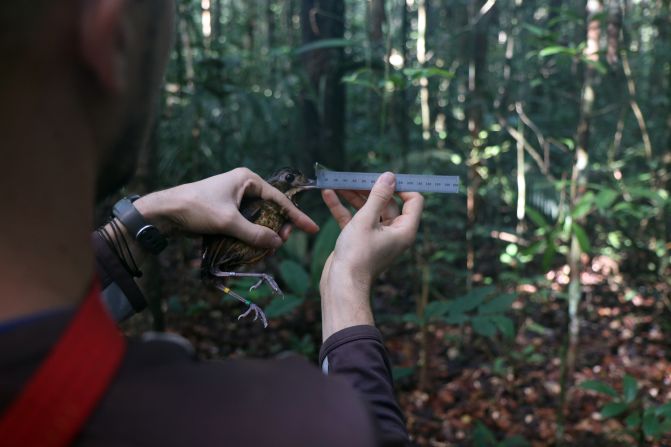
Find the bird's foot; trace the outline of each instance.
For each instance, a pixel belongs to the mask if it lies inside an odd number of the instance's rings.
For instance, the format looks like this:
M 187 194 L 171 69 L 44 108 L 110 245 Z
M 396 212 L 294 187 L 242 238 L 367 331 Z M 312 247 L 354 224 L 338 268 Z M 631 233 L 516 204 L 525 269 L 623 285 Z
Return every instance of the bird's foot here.
M 257 288 L 265 282 L 272 289 L 273 293 L 278 295 L 285 296 L 272 276 L 268 274 L 263 273 L 258 275 L 260 279 L 256 283 L 250 287 L 249 292 Z
M 264 312 L 260 307 L 253 303 L 249 303 L 249 306 L 246 312 L 238 316 L 238 320 L 247 316 L 253 311 L 255 315 L 253 321 L 256 321 L 260 317 L 265 329 L 268 325 L 268 322 Z

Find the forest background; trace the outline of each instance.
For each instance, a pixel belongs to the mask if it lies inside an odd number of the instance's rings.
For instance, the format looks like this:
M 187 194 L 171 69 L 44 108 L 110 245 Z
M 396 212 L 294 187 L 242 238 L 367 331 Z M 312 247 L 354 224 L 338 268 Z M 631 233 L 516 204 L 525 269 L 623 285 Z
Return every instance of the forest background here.
M 255 0 L 180 0 L 175 41 L 152 142 L 142 156 L 134 191 L 162 188 L 245 166 L 265 176 L 283 166 L 295 166 L 311 176 L 315 161 L 334 169 L 460 175 L 463 190 L 458 194 L 429 196 L 415 247 L 376 283 L 372 302 L 393 363 L 399 397 L 413 440 L 420 445 L 450 446 L 577 445 L 671 445 L 671 299 L 671 199 L 671 19 L 670 0 Z M 250 321 L 236 321 L 240 306 L 200 283 L 200 240 L 179 241 L 148 268 L 144 280 L 151 292 L 151 312 L 127 324 L 130 333 L 150 328 L 183 333 L 205 358 L 273 357 L 295 352 L 314 360 L 320 344 L 318 282 L 321 268 L 339 233 L 317 193 L 305 193 L 300 205 L 323 226 L 316 238 L 294 233 L 284 248 L 257 270 L 274 273 L 287 295 L 281 300 L 262 287 L 250 295 L 244 280 L 233 287 L 263 305 L 272 323 L 268 329 Z

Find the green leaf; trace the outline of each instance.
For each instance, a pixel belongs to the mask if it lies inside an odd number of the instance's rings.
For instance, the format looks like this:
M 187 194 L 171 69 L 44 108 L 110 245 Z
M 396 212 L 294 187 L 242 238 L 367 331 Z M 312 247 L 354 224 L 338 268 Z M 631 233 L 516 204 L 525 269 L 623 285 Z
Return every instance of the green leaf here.
M 509 310 L 516 298 L 516 294 L 511 293 L 507 293 L 499 296 L 486 303 L 482 305 L 478 308 L 478 314 L 486 314 L 501 313 Z
M 292 292 L 296 293 L 298 295 L 304 295 L 309 286 L 310 278 L 306 271 L 301 265 L 294 261 L 286 260 L 280 264 L 280 270 L 282 278 Z
M 347 47 L 355 45 L 355 42 L 348 39 L 335 38 L 333 39 L 323 39 L 312 42 L 297 48 L 294 51 L 294 55 L 298 55 L 312 51 L 322 49 L 336 48 L 340 48 Z
M 450 309 L 451 312 L 458 313 L 462 313 L 470 311 L 476 308 L 484 301 L 487 296 L 491 294 L 496 290 L 494 286 L 489 286 L 485 287 L 476 288 L 467 294 L 453 300 Z
M 586 233 L 582 227 L 573 221 L 572 226 L 572 230 L 576 237 L 580 247 L 583 253 L 589 253 L 591 250 L 591 245 L 588 237 Z
M 623 379 L 623 392 L 624 398 L 626 403 L 630 403 L 636 398 L 638 391 L 638 386 L 637 382 L 635 378 L 629 375 L 625 375 Z
M 529 447 L 529 442 L 521 436 L 517 435 L 506 439 L 500 443 L 499 442 L 499 447 Z
M 614 402 L 606 404 L 602 409 L 601 412 L 602 417 L 605 419 L 613 417 L 619 415 L 623 413 L 627 410 L 628 406 L 626 403 L 620 402 Z
M 576 50 L 574 49 L 562 46 L 550 46 L 542 49 L 539 53 L 539 57 L 546 57 L 559 54 L 563 54 L 572 56 L 575 55 Z
M 478 334 L 486 337 L 493 338 L 496 334 L 496 327 L 490 317 L 477 316 L 472 318 L 471 323 L 473 330 Z
M 655 413 L 659 416 L 663 416 L 663 417 L 671 419 L 671 402 L 670 402 L 660 406 L 655 409 Z
M 514 338 L 515 334 L 514 323 L 510 318 L 500 315 L 490 317 L 498 329 L 506 338 L 510 339 Z
M 433 301 L 428 303 L 424 311 L 424 316 L 427 320 L 431 318 L 436 318 L 444 316 L 450 309 L 451 305 L 451 301 L 446 301 Z
M 392 371 L 393 380 L 396 381 L 403 378 L 412 376 L 415 372 L 415 368 L 413 367 L 394 367 L 393 366 Z
M 610 386 L 602 381 L 594 380 L 589 380 L 582 382 L 579 386 L 584 389 L 598 392 L 610 396 L 614 398 L 618 398 L 619 396 L 615 389 Z
M 590 191 L 585 193 L 575 205 L 570 215 L 575 219 L 579 219 L 589 213 L 595 200 L 594 194 Z
M 655 437 L 659 435 L 661 430 L 660 423 L 657 417 L 653 411 L 646 411 L 643 417 L 643 421 L 642 425 L 643 431 L 646 436 Z
M 444 318 L 445 323 L 455 325 L 460 325 L 466 323 L 470 318 L 470 317 L 466 315 L 461 313 L 456 313 L 458 314 L 451 314 Z
M 617 191 L 607 188 L 603 188 L 595 197 L 594 202 L 598 209 L 604 211 L 608 209 L 619 195 Z
M 402 320 L 405 322 L 415 324 L 418 326 L 422 325 L 423 321 L 417 314 L 413 313 L 407 313 L 402 316 Z
M 525 211 L 527 216 L 535 223 L 538 227 L 546 230 L 550 228 L 550 226 L 541 213 L 530 207 L 526 207 Z
M 303 260 L 307 258 L 308 250 L 308 241 L 307 234 L 302 232 L 295 232 L 283 245 L 281 250 L 286 252 L 287 255 L 293 259 L 298 261 Z
M 628 415 L 625 420 L 625 423 L 628 429 L 635 429 L 640 425 L 641 421 L 641 417 L 640 413 L 637 411 Z
M 474 430 L 472 434 L 473 440 L 473 445 L 476 447 L 493 447 L 497 445 L 497 441 L 493 433 L 480 421 L 476 421 Z
M 547 247 L 543 255 L 542 266 L 543 271 L 547 271 L 551 266 L 555 256 L 557 252 L 557 248 L 555 244 L 552 240 L 548 240 Z
M 334 219 L 330 218 L 326 223 L 322 225 L 315 242 L 312 254 L 311 273 L 313 284 L 317 288 L 325 262 L 335 246 L 336 241 L 340 233 L 339 227 L 337 223 Z
M 267 318 L 275 318 L 289 313 L 295 309 L 303 303 L 304 299 L 293 295 L 286 295 L 283 297 L 277 297 L 273 299 L 269 305 L 265 307 L 264 311 Z

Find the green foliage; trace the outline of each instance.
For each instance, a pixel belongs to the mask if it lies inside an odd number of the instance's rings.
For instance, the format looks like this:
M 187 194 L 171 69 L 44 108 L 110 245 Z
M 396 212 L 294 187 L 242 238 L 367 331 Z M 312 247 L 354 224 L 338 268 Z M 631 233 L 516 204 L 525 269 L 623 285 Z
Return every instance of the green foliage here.
M 280 265 L 280 270 L 283 279 L 291 291 L 299 296 L 304 296 L 308 289 L 310 284 L 310 277 L 303 267 L 297 262 L 289 260 L 285 260 Z
M 516 436 L 508 437 L 501 441 L 497 441 L 495 434 L 480 421 L 476 421 L 472 434 L 472 443 L 473 447 L 528 447 L 530 444 L 521 436 Z
M 671 433 L 671 404 L 651 405 L 645 402 L 640 392 L 638 384 L 635 378 L 629 375 L 625 375 L 622 382 L 622 392 L 618 393 L 613 387 L 601 381 L 595 380 L 584 381 L 580 384 L 581 388 L 597 392 L 606 395 L 608 400 L 601 410 L 601 416 L 605 419 L 616 417 L 624 421 L 627 431 L 633 436 L 642 441 L 645 437 L 656 439 L 667 433 Z
M 482 336 L 493 338 L 499 333 L 510 340 L 515 334 L 514 323 L 510 318 L 504 315 L 511 307 L 517 295 L 509 293 L 497 296 L 495 287 L 482 287 L 474 289 L 469 293 L 453 300 L 435 301 L 429 303 L 425 310 L 424 318 L 444 321 L 445 323 L 457 325 L 470 324 L 474 332 Z
M 293 295 L 286 295 L 282 297 L 275 297 L 268 306 L 266 306 L 264 310 L 268 319 L 274 318 L 288 314 L 300 306 L 303 302 L 304 298 Z
M 340 232 L 337 222 L 333 219 L 329 219 L 326 223 L 321 226 L 321 230 L 316 238 L 312 254 L 311 269 L 311 276 L 313 285 L 317 288 L 318 286 L 322 271 L 326 260 L 335 247 L 335 243 Z

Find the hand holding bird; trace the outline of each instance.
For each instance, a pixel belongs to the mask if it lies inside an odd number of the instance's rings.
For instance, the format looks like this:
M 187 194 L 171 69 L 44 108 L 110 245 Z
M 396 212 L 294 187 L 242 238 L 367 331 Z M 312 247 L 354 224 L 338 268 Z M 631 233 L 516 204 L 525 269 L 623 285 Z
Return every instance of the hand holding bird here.
M 241 301 L 249 306 L 248 310 L 238 318 L 244 317 L 254 311 L 255 320 L 260 317 L 265 327 L 267 320 L 262 310 L 254 303 L 234 292 L 223 283 L 223 278 L 234 277 L 255 277 L 259 279 L 249 290 L 253 290 L 265 281 L 271 288 L 275 294 L 283 294 L 273 277 L 265 273 L 238 272 L 239 268 L 257 263 L 267 256 L 272 252 L 272 248 L 263 247 L 249 243 L 234 236 L 211 235 L 203 238 L 203 256 L 201 268 L 201 274 L 204 279 L 212 282 L 215 287 L 227 294 Z M 250 222 L 256 225 L 268 228 L 278 234 L 288 220 L 287 210 L 274 201 L 265 199 L 261 197 L 244 197 L 240 203 L 240 214 Z M 295 205 L 295 195 L 304 190 L 314 187 L 314 181 L 308 179 L 298 170 L 291 168 L 283 168 L 275 173 L 267 180 L 268 184 L 280 192 Z

